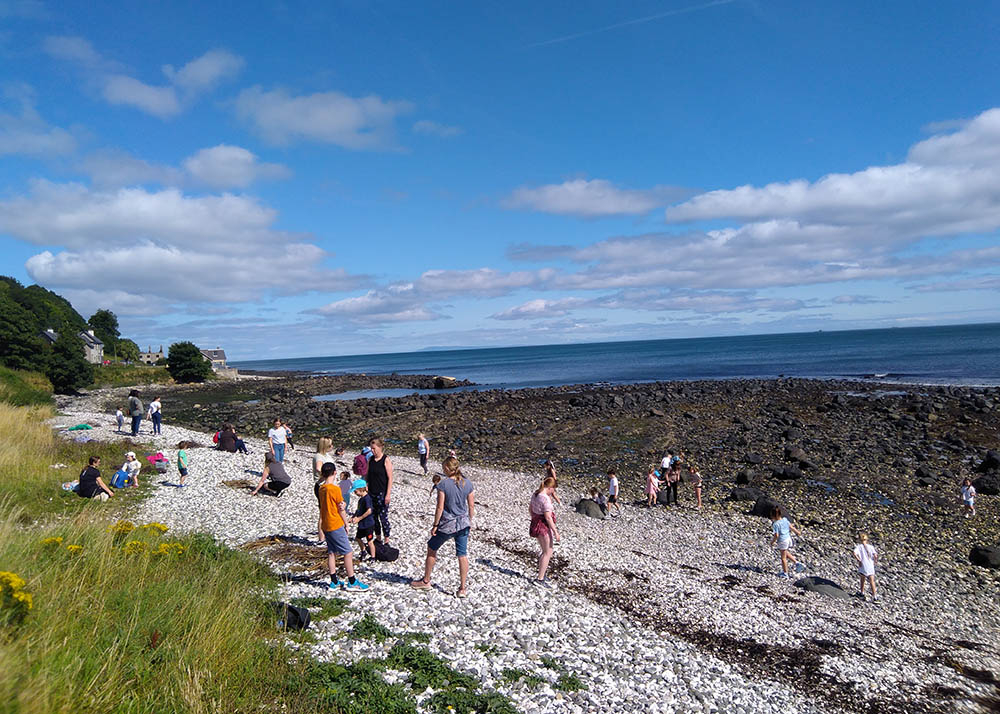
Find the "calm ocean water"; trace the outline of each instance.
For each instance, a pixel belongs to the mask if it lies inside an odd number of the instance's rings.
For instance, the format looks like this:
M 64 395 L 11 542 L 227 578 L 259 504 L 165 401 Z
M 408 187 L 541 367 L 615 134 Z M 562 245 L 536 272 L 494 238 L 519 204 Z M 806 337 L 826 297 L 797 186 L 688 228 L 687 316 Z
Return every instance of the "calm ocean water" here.
M 246 369 L 303 371 L 328 374 L 347 373 L 387 374 L 392 373 L 442 374 L 467 379 L 488 387 L 517 388 L 600 382 L 618 383 L 664 380 L 795 377 L 878 379 L 906 383 L 1000 385 L 1000 323 L 989 324 L 642 341 L 458 350 L 233 362 L 234 366 Z

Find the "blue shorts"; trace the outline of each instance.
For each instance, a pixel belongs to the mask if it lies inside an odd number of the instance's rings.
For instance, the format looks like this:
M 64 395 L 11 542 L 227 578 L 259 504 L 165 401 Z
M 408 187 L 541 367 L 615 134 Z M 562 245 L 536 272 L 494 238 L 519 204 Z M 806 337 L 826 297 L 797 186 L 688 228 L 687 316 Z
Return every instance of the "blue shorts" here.
M 188 474 L 188 469 L 184 467 L 179 467 L 179 471 L 180 475 L 186 477 Z
M 340 555 L 344 555 L 352 552 L 352 547 L 347 535 L 346 528 L 342 526 L 334 531 L 324 532 L 327 548 L 327 552 Z
M 436 552 L 449 539 L 454 538 L 456 547 L 456 556 L 463 557 L 467 555 L 467 551 L 470 528 L 467 527 L 454 533 L 446 534 L 438 532 L 429 539 L 428 544 L 429 549 Z

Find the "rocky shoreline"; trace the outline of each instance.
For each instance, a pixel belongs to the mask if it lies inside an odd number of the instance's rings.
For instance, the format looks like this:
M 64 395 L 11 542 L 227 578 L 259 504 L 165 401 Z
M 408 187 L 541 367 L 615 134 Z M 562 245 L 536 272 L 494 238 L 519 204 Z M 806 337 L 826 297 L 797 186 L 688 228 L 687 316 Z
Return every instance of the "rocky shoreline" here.
M 595 520 L 572 512 L 575 488 L 562 489 L 567 506 L 559 513 L 565 542 L 553 568 L 558 591 L 537 591 L 529 582 L 536 547 L 526 533 L 525 502 L 540 472 L 497 468 L 481 457 L 467 467 L 483 507 L 473 541 L 472 594 L 467 602 L 452 597 L 453 557 L 440 558 L 437 588 L 428 595 L 410 593 L 405 580 L 419 571 L 431 510 L 426 481 L 403 447 L 389 448 L 401 476 L 394 519 L 401 560 L 365 571 L 374 589 L 341 618 L 319 626 L 314 655 L 346 661 L 377 655 L 390 645 L 342 636 L 367 611 L 389 629 L 425 631 L 429 649 L 513 700 L 520 711 L 688 711 L 919 712 L 988 711 L 1000 705 L 1000 579 L 996 571 L 969 564 L 967 545 L 996 542 L 997 498 L 984 496 L 976 520 L 961 519 L 946 480 L 922 485 L 916 469 L 933 462 L 932 478 L 947 468 L 974 468 L 988 458 L 983 450 L 996 419 L 995 392 L 860 389 L 853 384 L 784 381 L 537 390 L 537 394 L 491 393 L 462 395 L 461 409 L 407 410 L 359 418 L 356 428 L 403 436 L 407 417 L 457 414 L 480 418 L 494 430 L 514 413 L 522 420 L 548 419 L 558 433 L 529 434 L 532 444 L 553 440 L 556 456 L 584 453 L 573 437 L 589 439 L 592 426 L 652 420 L 628 414 L 630 409 L 650 409 L 635 392 L 670 396 L 664 415 L 652 417 L 670 443 L 697 457 L 709 484 L 706 509 L 626 507 L 621 519 Z M 244 425 L 253 454 L 246 456 L 194 449 L 191 489 L 160 488 L 144 506 L 144 515 L 186 530 L 207 530 L 234 546 L 253 548 L 286 575 L 288 596 L 325 594 L 319 560 L 306 541 L 315 525 L 315 504 L 308 475 L 308 442 L 291 459 L 295 475 L 287 499 L 251 499 L 234 484 L 260 468 L 262 442 Z M 744 478 L 790 505 L 805 530 L 797 549 L 813 574 L 854 589 L 851 530 L 868 529 L 882 555 L 880 604 L 822 596 L 777 579 L 775 553 L 764 545 L 768 522 L 747 514 L 749 504 L 727 499 L 737 480 Z M 208 443 L 208 435 L 176 426 L 177 393 L 164 391 L 164 452 L 182 438 Z M 555 691 L 555 675 L 539 663 L 552 656 L 589 685 L 583 692 Z M 111 395 L 96 394 L 63 405 L 79 418 L 108 423 L 102 406 Z M 568 407 L 596 411 L 594 421 L 569 419 Z M 508 681 L 506 671 L 532 672 L 535 684 Z M 943 439 L 947 431 L 964 427 L 964 447 Z M 886 453 L 900 440 L 915 437 L 914 443 L 894 456 Z M 784 457 L 790 443 L 804 451 L 808 459 Z M 334 431 L 351 456 L 359 443 Z M 261 411 L 284 404 L 261 394 Z M 785 478 L 787 465 L 803 470 L 803 478 Z M 439 459 L 441 437 L 427 427 Z M 629 497 L 639 493 L 635 482 L 624 486 Z M 735 431 L 747 444 L 725 442 Z M 519 452 L 512 438 L 506 458 Z M 611 458 L 596 448 L 591 458 Z

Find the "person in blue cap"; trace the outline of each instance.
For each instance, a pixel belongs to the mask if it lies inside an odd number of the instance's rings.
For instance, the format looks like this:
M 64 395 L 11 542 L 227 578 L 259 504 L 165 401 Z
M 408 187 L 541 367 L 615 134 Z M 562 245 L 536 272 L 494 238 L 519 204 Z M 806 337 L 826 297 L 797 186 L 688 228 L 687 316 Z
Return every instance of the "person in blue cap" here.
M 352 485 L 352 490 L 358 496 L 357 508 L 351 522 L 357 525 L 356 539 L 361 552 L 359 558 L 359 563 L 366 559 L 375 560 L 374 533 L 375 523 L 372 508 L 371 498 L 368 494 L 367 482 L 362 479 L 356 479 Z

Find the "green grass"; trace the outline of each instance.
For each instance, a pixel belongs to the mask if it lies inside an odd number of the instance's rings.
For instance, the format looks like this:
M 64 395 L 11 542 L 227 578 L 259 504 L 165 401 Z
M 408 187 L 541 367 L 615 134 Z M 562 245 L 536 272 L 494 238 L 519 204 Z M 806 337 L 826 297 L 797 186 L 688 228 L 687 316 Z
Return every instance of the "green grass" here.
M 582 690 L 587 688 L 583 682 L 576 674 L 568 673 L 564 673 L 559 676 L 555 685 L 555 689 L 566 692 L 573 692 Z
M 349 601 L 342 598 L 299 597 L 290 600 L 290 604 L 300 607 L 304 607 L 313 610 L 318 608 L 319 612 L 311 612 L 312 620 L 319 621 L 339 616 L 347 608 Z
M 510 684 L 521 681 L 523 679 L 529 688 L 535 688 L 545 683 L 545 679 L 522 668 L 506 668 L 502 671 L 501 680 L 506 683 Z
M 138 364 L 125 365 L 119 364 L 102 365 L 95 365 L 94 374 L 93 388 L 157 384 L 174 384 L 165 366 L 157 366 Z
M 17 406 L 52 405 L 53 386 L 44 375 L 36 372 L 9 369 L 5 367 L 0 367 L 0 401 Z

